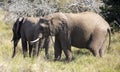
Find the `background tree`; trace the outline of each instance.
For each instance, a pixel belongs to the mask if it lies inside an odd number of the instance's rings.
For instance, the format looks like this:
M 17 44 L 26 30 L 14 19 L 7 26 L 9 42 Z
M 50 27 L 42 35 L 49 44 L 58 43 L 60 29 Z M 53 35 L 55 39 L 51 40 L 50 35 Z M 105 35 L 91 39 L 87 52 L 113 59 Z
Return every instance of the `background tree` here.
M 6 13 L 5 21 L 9 21 L 13 20 L 18 17 L 32 16 L 36 17 L 34 16 L 42 16 L 47 15 L 51 13 L 60 12 L 64 12 L 71 13 L 69 12 L 75 13 L 87 11 L 93 11 L 99 13 L 100 11 L 99 6 L 100 8 L 101 4 L 100 0 L 3 0 L 6 2 L 4 6 L 4 10 L 8 13 Z
M 102 12 L 102 14 L 109 23 L 110 23 L 111 27 L 114 27 L 112 28 L 116 31 L 120 30 L 120 0 L 103 0 L 104 4 L 105 3 L 103 7 L 101 7 L 102 11 L 101 14 Z

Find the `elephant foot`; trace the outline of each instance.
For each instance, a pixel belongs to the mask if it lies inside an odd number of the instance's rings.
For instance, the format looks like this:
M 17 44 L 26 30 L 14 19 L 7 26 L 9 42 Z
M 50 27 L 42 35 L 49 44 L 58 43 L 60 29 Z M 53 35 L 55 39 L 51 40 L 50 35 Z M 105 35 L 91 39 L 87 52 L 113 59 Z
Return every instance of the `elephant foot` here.
M 93 56 L 97 57 L 101 56 L 99 54 L 99 49 L 97 50 L 94 49 L 96 48 L 90 48 L 89 50 L 92 52 Z
M 13 54 L 11 58 L 14 58 L 15 54 Z
M 61 59 L 61 56 L 57 56 L 59 57 L 55 57 L 54 60 L 55 61 L 57 61 Z
M 67 53 L 66 57 L 66 61 L 68 61 L 68 62 L 72 61 L 72 53 L 70 52 L 68 53 Z
M 99 50 L 99 53 L 100 57 L 103 57 L 104 53 L 102 50 Z
M 25 58 L 28 56 L 24 55 L 22 56 Z
M 15 58 L 14 57 L 16 53 L 16 50 L 14 50 L 11 58 Z
M 100 57 L 99 53 L 97 53 L 93 52 L 93 56 L 98 57 Z
M 49 59 L 49 54 L 46 54 L 46 58 Z
M 24 52 L 23 55 L 24 58 L 27 57 L 27 52 Z
M 72 57 L 68 57 L 64 60 L 66 60 L 66 62 L 71 62 L 72 61 Z
M 28 56 L 31 58 L 31 55 Z
M 32 55 L 33 59 L 35 57 L 37 57 L 36 49 L 33 49 L 32 51 Z

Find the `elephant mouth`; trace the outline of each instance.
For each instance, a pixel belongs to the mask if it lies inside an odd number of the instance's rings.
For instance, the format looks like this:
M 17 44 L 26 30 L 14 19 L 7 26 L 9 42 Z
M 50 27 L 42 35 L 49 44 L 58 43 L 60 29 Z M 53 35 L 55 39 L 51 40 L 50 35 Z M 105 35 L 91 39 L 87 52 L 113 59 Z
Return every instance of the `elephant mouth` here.
M 32 44 L 39 41 L 42 37 L 42 34 L 40 34 L 37 39 L 36 39 L 32 41 L 29 42 Z

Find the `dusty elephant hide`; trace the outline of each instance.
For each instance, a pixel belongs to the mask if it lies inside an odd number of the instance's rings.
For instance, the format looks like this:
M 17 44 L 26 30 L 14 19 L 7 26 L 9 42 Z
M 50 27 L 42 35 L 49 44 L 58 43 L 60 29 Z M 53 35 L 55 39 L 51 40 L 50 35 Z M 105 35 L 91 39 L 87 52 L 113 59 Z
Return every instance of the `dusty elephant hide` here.
M 80 13 L 76 13 L 78 14 L 70 13 L 54 13 L 46 16 L 40 19 L 38 25 L 39 23 L 39 28 L 41 28 L 43 36 L 55 36 L 55 44 L 54 46 L 55 60 L 57 60 L 61 58 L 62 49 L 64 52 L 67 60 L 71 60 L 72 58 L 71 46 L 73 46 L 79 48 L 86 48 L 90 50 L 93 54 L 95 56 L 100 56 L 102 57 L 104 53 L 105 46 L 105 42 L 107 34 L 109 34 L 109 40 L 111 37 L 111 32 L 109 24 L 99 15 L 95 13 L 91 12 L 84 12 Z

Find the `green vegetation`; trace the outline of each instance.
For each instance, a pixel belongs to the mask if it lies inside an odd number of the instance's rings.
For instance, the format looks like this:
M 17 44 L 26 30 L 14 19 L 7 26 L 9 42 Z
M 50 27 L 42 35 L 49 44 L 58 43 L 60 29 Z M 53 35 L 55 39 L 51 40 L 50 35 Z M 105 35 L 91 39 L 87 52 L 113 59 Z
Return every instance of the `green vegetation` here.
M 111 26 L 114 30 L 115 31 L 120 31 L 120 0 L 103 0 L 104 5 L 105 4 L 102 8 L 101 6 L 102 13 L 101 11 L 102 14 L 108 22 L 108 24 L 109 22 Z
M 106 52 L 103 58 L 99 58 L 92 56 L 91 52 L 85 49 L 82 49 L 72 48 L 74 60 L 69 63 L 65 62 L 64 59 L 65 57 L 63 53 L 62 57 L 63 58 L 59 61 L 54 62 L 53 59 L 54 54 L 53 51 L 53 46 L 50 50 L 50 58 L 49 60 L 45 59 L 44 50 L 40 53 L 39 57 L 35 58 L 35 59 L 27 57 L 23 59 L 22 52 L 21 44 L 20 41 L 17 49 L 17 53 L 14 59 L 11 58 L 13 47 L 13 45 L 11 41 L 12 35 L 12 30 L 10 25 L 9 24 L 5 24 L 2 20 L 1 18 L 0 20 L 0 72 L 120 72 L 120 33 L 116 33 L 113 35 L 112 36 L 111 48 L 109 52 Z M 105 50 L 108 51 L 108 49 Z M 0 16 L 1 17 L 1 14 Z

